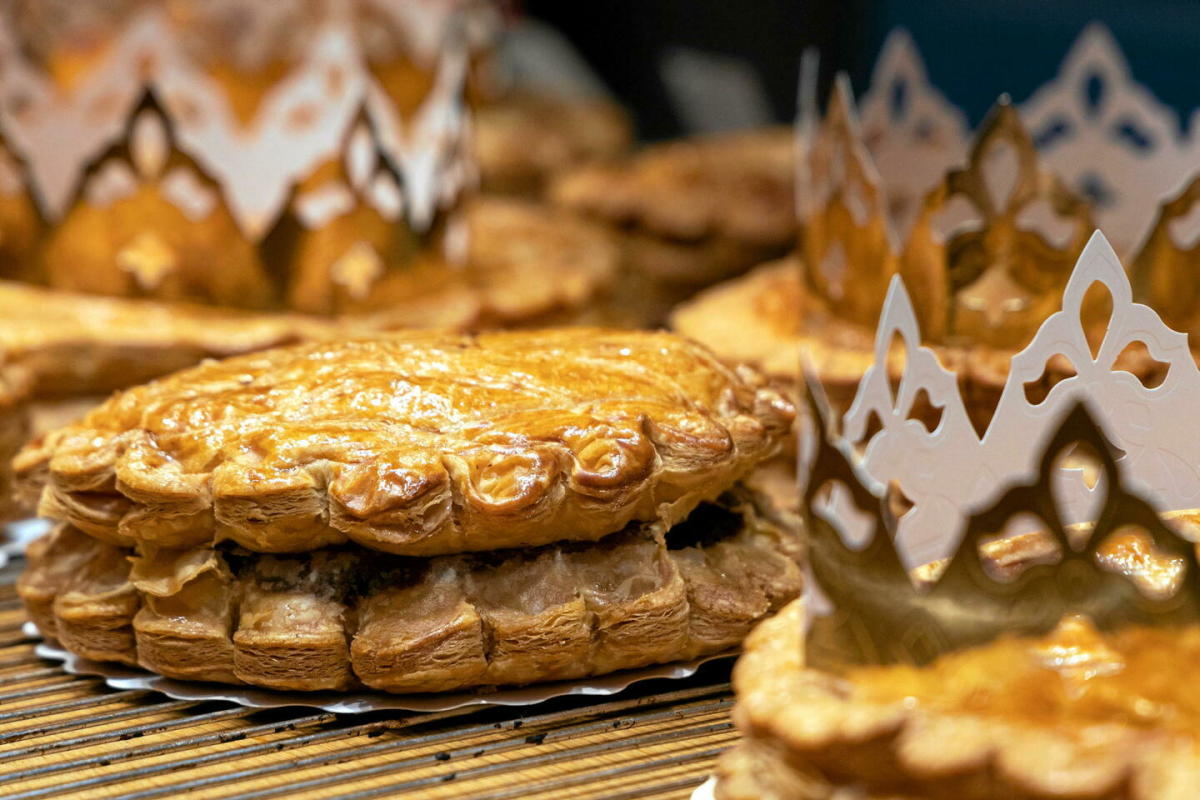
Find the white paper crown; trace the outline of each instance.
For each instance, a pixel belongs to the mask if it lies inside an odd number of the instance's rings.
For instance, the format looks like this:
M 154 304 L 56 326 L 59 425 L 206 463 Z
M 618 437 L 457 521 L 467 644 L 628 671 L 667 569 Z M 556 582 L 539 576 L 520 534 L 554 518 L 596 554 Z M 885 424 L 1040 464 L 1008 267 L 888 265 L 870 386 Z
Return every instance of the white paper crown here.
M 25 164 L 31 189 L 45 215 L 52 221 L 64 215 L 92 163 L 124 133 L 133 111 L 149 89 L 158 98 L 170 120 L 177 146 L 216 182 L 234 219 L 250 240 L 259 240 L 280 216 L 292 190 L 322 163 L 338 157 L 365 109 L 380 150 L 399 172 L 402 212 L 415 230 L 427 229 L 437 210 L 447 207 L 473 175 L 465 159 L 468 128 L 463 96 L 468 56 L 465 34 L 455 35 L 457 15 L 469 0 L 322 0 L 314 22 L 311 4 L 237 1 L 195 5 L 205 13 L 236 10 L 240 21 L 280 27 L 290 42 L 299 35 L 297 25 L 311 33 L 297 52 L 288 51 L 289 72 L 268 89 L 251 120 L 239 121 L 225 91 L 186 46 L 190 32 L 172 19 L 163 5 L 153 4 L 121 21 L 85 73 L 66 85 L 53 79 L 22 45 L 11 5 L 0 19 L 0 121 L 8 148 Z M 433 84 L 414 114 L 404 116 L 369 69 L 372 43 L 367 38 L 385 27 L 401 33 L 403 55 L 433 72 Z
M 1123 254 L 1129 254 L 1145 239 L 1159 204 L 1179 190 L 1200 168 L 1200 111 L 1184 136 L 1177 114 L 1136 81 L 1115 39 L 1104 26 L 1095 22 L 1084 29 L 1063 60 L 1058 74 L 1017 107 L 1043 159 L 1071 188 L 1093 204 L 1097 222 Z M 966 154 L 969 132 L 964 116 L 929 81 L 915 42 L 905 30 L 892 31 L 878 57 L 869 88 L 860 99 L 864 138 L 876 162 L 884 186 L 892 198 L 920 198 Z M 905 236 L 912 222 L 911 215 L 896 220 L 898 233 Z
M 1128 486 L 1150 497 L 1162 511 L 1200 508 L 1200 427 L 1194 423 L 1194 410 L 1200 406 L 1200 371 L 1188 347 L 1187 335 L 1169 329 L 1151 308 L 1134 302 L 1126 273 L 1106 237 L 1097 230 L 1080 256 L 1063 296 L 1062 309 L 1045 320 L 1029 345 L 1014 357 L 995 413 L 982 439 L 969 420 L 955 374 L 942 366 L 933 351 L 921 345 L 916 318 L 901 278 L 893 278 L 877 330 L 875 358 L 843 420 L 844 436 L 863 454 L 863 470 L 881 487 L 895 484 L 912 507 L 899 519 L 895 543 L 907 568 L 949 556 L 955 549 L 969 513 L 993 501 L 1002 488 L 1037 477 L 1038 443 L 1046 440 L 1070 408 L 1083 399 L 1119 454 Z M 1089 484 L 1079 469 L 1063 469 L 1056 488 L 1065 523 L 1090 521 L 1103 486 Z M 1081 317 L 1085 294 L 1094 283 L 1103 286 L 1112 297 L 1112 317 L 1096 353 L 1091 349 Z M 1167 370 L 1153 389 L 1116 363 L 1127 349 L 1140 347 Z M 1052 386 L 1044 398 L 1027 392 L 1027 385 L 1039 385 L 1048 365 L 1066 362 L 1071 374 Z M 886 361 L 890 348 L 897 340 L 905 353 L 905 368 L 895 392 L 889 383 Z M 914 405 L 925 398 L 941 415 L 931 431 L 928 414 L 914 415 Z M 845 502 L 834 497 L 832 512 L 850 519 Z

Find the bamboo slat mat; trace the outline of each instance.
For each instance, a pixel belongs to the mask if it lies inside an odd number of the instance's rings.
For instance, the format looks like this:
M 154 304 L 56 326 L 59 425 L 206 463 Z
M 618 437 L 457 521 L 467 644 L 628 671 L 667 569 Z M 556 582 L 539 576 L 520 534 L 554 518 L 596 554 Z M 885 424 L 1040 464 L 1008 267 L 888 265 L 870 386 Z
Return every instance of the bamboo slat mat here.
M 304 709 L 256 711 L 225 703 L 170 700 L 150 692 L 111 690 L 98 678 L 71 675 L 33 654 L 34 641 L 21 632 L 25 616 L 12 586 L 23 561 L 18 559 L 0 571 L 0 798 L 167 798 L 184 794 L 199 798 L 372 798 L 376 797 L 605 800 L 687 798 L 709 773 L 718 754 L 736 738 L 729 716 L 728 662 L 709 664 L 689 680 L 647 682 L 603 701 L 569 698 L 523 709 L 463 710 L 432 714 L 377 713 L 366 715 L 339 715 Z

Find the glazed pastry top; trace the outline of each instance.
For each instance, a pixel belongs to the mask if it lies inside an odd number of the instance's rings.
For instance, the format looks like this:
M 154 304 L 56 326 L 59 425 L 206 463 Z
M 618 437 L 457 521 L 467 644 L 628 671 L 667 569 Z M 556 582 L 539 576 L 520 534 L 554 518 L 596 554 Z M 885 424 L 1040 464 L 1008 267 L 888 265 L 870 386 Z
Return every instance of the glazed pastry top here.
M 598 538 L 636 520 L 680 520 L 694 505 L 719 493 L 775 450 L 792 425 L 793 407 L 752 373 L 725 368 L 708 350 L 666 333 L 622 332 L 574 328 L 467 336 L 444 333 L 413 333 L 293 346 L 206 364 L 116 395 L 77 424 L 33 441 L 15 461 L 20 483 L 41 494 L 42 514 L 71 522 L 94 536 L 123 545 L 141 540 L 175 547 L 231 539 L 256 552 L 295 552 L 353 540 L 367 547 L 408 555 L 430 555 Z

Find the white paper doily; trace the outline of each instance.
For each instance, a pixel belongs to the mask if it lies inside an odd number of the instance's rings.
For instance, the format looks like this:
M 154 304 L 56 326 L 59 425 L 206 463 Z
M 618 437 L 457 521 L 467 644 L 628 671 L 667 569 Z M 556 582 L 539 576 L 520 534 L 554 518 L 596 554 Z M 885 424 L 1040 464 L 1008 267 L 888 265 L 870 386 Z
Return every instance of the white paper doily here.
M 616 694 L 636 683 L 656 679 L 681 679 L 693 676 L 704 663 L 732 657 L 734 653 L 725 653 L 685 662 L 623 671 L 582 681 L 564 681 L 484 692 L 465 692 L 438 694 L 391 695 L 379 692 L 291 692 L 209 683 L 174 680 L 120 664 L 95 662 L 82 658 L 43 640 L 34 650 L 39 657 L 61 662 L 65 671 L 71 674 L 100 676 L 112 688 L 123 690 L 152 690 L 178 700 L 209 701 L 226 701 L 253 708 L 310 707 L 333 713 L 362 713 L 381 710 L 432 712 L 448 711 L 473 706 L 526 706 L 566 696 L 607 696 Z M 27 622 L 24 630 L 27 635 L 40 636 L 35 626 Z
M 695 789 L 691 796 L 691 800 L 715 800 L 716 777 L 709 777 L 705 782 Z

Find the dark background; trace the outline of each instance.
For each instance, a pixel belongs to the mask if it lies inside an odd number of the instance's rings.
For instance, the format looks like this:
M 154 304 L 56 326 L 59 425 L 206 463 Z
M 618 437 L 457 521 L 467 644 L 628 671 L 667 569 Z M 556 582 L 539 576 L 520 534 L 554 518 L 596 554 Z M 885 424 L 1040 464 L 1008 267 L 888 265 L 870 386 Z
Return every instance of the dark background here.
M 1009 92 L 1018 103 L 1057 73 L 1059 64 L 1077 35 L 1092 20 L 1102 21 L 1112 31 L 1129 61 L 1134 77 L 1153 91 L 1161 101 L 1176 108 L 1185 122 L 1200 102 L 1200 2 L 1179 0 L 992 0 L 988 2 L 951 2 L 947 0 L 913 0 L 833 2 L 790 0 L 524 0 L 524 13 L 551 24 L 566 36 L 613 91 L 634 112 L 640 135 L 653 140 L 688 132 L 656 68 L 664 48 L 678 45 L 742 59 L 755 71 L 776 121 L 787 122 L 794 116 L 799 55 L 805 46 L 814 45 L 821 51 L 820 96 L 823 100 L 836 70 L 847 70 L 857 91 L 865 89 L 876 54 L 890 29 L 898 25 L 908 28 L 925 58 L 931 80 L 977 124 L 1000 93 Z

